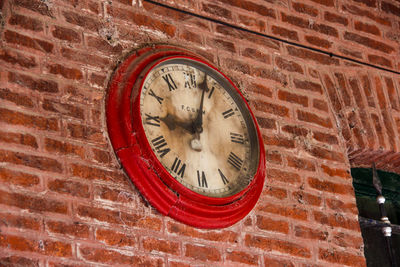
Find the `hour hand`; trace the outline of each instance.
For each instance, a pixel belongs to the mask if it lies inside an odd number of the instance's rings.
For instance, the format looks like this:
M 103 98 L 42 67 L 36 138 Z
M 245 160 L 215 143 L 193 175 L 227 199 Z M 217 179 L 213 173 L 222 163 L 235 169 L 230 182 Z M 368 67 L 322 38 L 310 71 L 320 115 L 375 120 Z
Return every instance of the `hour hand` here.
M 174 116 L 168 113 L 165 117 L 160 118 L 160 120 L 164 122 L 167 126 L 169 130 L 173 130 L 177 128 L 175 127 L 179 127 L 189 132 L 189 133 L 193 133 L 193 128 L 192 123 L 185 122 L 178 119 Z

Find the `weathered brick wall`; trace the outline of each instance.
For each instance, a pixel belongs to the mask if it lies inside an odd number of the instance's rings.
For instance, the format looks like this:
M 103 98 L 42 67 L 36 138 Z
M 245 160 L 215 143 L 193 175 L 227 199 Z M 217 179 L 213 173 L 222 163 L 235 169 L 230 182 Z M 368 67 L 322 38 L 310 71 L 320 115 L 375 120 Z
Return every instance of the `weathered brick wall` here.
M 355 63 L 329 54 L 347 57 L 399 72 L 400 68 L 399 45 L 400 4 L 393 0 L 270 0 L 266 1 L 236 0 L 201 0 L 158 1 L 173 7 L 210 18 L 224 21 L 226 25 L 138 0 L 0 0 L 1 11 L 0 94 L 0 265 L 45 266 L 114 266 L 118 265 L 171 266 L 234 266 L 242 264 L 266 266 L 365 266 L 354 195 L 349 172 L 351 166 L 369 166 L 372 160 L 377 161 L 380 168 L 400 173 L 400 129 L 399 74 Z M 161 215 L 144 201 L 121 169 L 108 140 L 105 119 L 104 102 L 110 77 L 118 63 L 133 49 L 150 43 L 166 43 L 180 45 L 204 56 L 228 75 L 244 93 L 256 115 L 264 137 L 267 159 L 267 179 L 263 193 L 255 209 L 244 219 L 230 228 L 219 230 L 201 230 L 186 226 Z M 227 24 L 237 26 L 329 52 L 324 54 L 233 28 Z

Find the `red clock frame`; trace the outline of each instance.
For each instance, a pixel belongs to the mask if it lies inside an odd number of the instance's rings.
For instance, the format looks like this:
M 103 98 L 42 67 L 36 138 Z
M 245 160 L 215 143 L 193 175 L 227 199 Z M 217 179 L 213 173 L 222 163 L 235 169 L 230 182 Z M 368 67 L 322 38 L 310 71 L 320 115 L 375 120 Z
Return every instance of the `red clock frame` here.
M 116 70 L 110 82 L 106 105 L 106 112 L 108 132 L 114 150 L 126 173 L 144 197 L 161 213 L 191 226 L 202 228 L 221 228 L 230 226 L 237 222 L 247 215 L 255 205 L 262 191 L 265 177 L 265 154 L 261 135 L 254 116 L 239 90 L 234 85 L 223 73 L 200 57 L 187 50 L 167 45 L 154 45 L 136 51 L 125 59 Z M 175 180 L 161 164 L 152 150 L 145 135 L 140 115 L 140 92 L 144 79 L 152 67 L 165 60 L 178 57 L 188 58 L 205 64 L 224 76 L 243 99 L 247 106 L 254 122 L 257 133 L 260 154 L 257 172 L 251 182 L 244 190 L 230 197 L 216 198 L 201 195 L 188 189 Z

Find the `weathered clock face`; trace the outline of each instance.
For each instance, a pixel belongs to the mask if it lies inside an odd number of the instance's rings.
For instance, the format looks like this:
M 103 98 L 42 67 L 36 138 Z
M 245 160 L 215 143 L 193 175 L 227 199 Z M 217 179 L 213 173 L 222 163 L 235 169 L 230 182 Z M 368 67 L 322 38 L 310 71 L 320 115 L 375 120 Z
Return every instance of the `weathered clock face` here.
M 146 76 L 141 89 L 140 98 L 140 114 L 145 134 L 150 146 L 157 158 L 168 172 L 181 184 L 187 188 L 202 195 L 212 197 L 226 197 L 231 196 L 246 188 L 253 178 L 257 170 L 260 154 L 256 129 L 247 107 L 240 96 L 227 80 L 220 73 L 206 65 L 193 60 L 182 58 L 174 58 L 162 62 L 151 68 Z

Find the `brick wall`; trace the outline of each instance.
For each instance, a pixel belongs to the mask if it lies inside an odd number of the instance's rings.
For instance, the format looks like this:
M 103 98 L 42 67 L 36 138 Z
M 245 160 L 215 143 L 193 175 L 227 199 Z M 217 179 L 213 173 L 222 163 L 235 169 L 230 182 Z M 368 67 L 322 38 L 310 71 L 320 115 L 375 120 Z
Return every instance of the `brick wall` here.
M 1 11 L 0 94 L 0 265 L 43 266 L 112 266 L 120 265 L 145 266 L 236 266 L 242 264 L 261 266 L 365 266 L 362 240 L 357 219 L 357 210 L 349 171 L 351 166 L 368 166 L 375 160 L 379 168 L 400 173 L 399 33 L 400 4 L 393 0 L 253 0 L 201 0 L 157 1 L 186 12 L 181 12 L 139 0 L 0 0 Z M 228 75 L 244 93 L 257 117 L 264 139 L 267 157 L 267 178 L 262 195 L 254 210 L 244 219 L 230 228 L 218 230 L 201 230 L 186 226 L 160 214 L 145 202 L 121 169 L 108 140 L 105 121 L 104 102 L 110 77 L 118 63 L 133 49 L 150 43 L 166 43 L 180 45 L 204 56 Z M 295 45 L 290 42 L 326 51 L 326 54 Z M 262 35 L 277 37 L 288 42 L 268 38 Z M 354 61 L 360 61 L 374 66 L 361 65 Z

